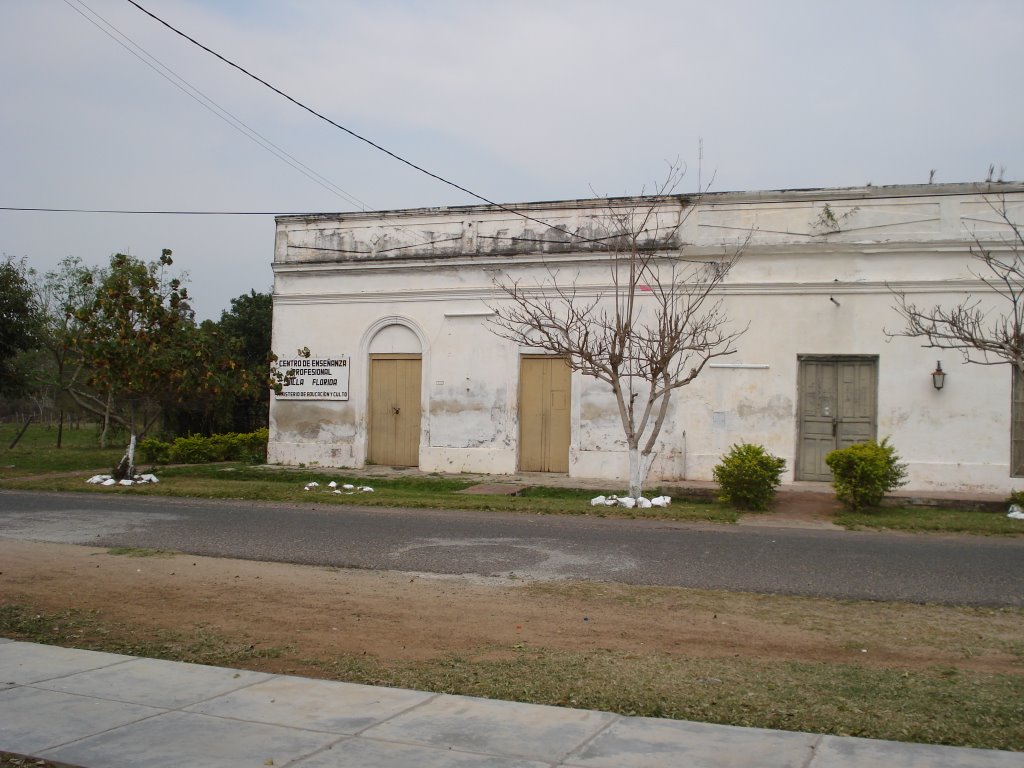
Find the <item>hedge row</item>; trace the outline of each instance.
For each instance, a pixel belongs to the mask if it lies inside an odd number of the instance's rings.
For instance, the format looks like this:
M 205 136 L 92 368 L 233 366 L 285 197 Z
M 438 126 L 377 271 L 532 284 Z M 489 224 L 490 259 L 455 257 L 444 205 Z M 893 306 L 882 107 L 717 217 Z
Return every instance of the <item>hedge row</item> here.
M 138 450 L 139 462 L 161 464 L 176 463 L 189 464 L 225 461 L 246 461 L 254 463 L 266 462 L 268 435 L 268 430 L 264 428 L 250 433 L 233 433 L 217 434 L 207 437 L 197 435 L 177 438 L 171 443 L 148 437 L 139 443 Z

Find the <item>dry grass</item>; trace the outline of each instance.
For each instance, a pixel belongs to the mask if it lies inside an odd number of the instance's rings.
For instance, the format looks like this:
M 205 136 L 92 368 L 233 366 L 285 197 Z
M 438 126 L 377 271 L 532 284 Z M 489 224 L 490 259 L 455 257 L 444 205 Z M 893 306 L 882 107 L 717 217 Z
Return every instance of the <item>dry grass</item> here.
M 606 620 L 611 609 L 638 616 L 681 612 L 697 623 L 721 616 L 723 627 L 716 631 L 725 639 L 733 626 L 771 638 L 780 627 L 797 627 L 803 635 L 820 638 L 808 647 L 833 647 L 819 658 L 781 658 L 768 650 L 760 659 L 749 652 L 732 654 L 725 647 L 692 653 L 687 649 L 603 647 L 523 641 L 465 647 L 422 658 L 397 658 L 311 647 L 297 634 L 283 648 L 260 642 L 251 632 L 232 635 L 203 624 L 159 628 L 120 621 L 100 611 L 68 610 L 46 613 L 24 604 L 0 607 L 0 635 L 39 642 L 184 661 L 414 689 L 716 723 L 1024 751 L 1024 610 L 872 603 L 616 585 L 546 583 L 522 587 L 530 604 L 585 605 L 593 620 Z M 835 644 L 848 646 L 848 653 L 836 653 Z

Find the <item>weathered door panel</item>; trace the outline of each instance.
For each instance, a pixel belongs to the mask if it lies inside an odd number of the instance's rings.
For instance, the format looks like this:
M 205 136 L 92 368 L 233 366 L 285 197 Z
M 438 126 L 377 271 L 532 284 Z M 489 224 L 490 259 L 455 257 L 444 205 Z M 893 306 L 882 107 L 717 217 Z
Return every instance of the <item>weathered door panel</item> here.
M 417 355 L 373 355 L 370 362 L 369 442 L 368 459 L 371 463 L 390 466 L 419 466 L 419 454 L 421 405 L 421 358 Z
M 1024 378 L 1016 368 L 1012 366 L 1011 443 L 1011 476 L 1016 477 L 1024 476 Z
M 799 374 L 799 394 L 800 410 L 798 463 L 796 475 L 797 480 L 831 481 L 832 476 L 824 459 L 830 451 L 875 438 L 877 417 L 877 361 L 872 359 L 805 359 L 800 361 Z
M 874 439 L 876 431 L 875 423 L 877 410 L 875 401 L 877 389 L 876 380 L 877 367 L 873 361 L 838 362 L 838 395 L 839 411 L 838 415 L 836 447 L 840 448 Z
M 836 367 L 831 363 L 803 362 L 800 367 L 800 393 L 801 413 L 798 479 L 813 480 L 830 480 L 831 475 L 824 460 L 825 455 L 835 447 L 834 427 L 837 409 Z
M 521 471 L 568 472 L 568 458 L 570 438 L 571 373 L 568 363 L 563 358 L 543 357 L 523 357 L 521 361 L 520 384 L 519 442 Z

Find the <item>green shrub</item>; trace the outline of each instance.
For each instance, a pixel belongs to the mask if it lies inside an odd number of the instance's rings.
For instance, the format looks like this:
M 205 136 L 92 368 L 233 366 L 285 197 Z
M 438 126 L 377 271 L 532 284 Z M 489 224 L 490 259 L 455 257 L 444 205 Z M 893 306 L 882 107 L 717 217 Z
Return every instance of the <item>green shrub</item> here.
M 206 438 L 209 452 L 212 457 L 209 461 L 227 461 L 235 458 L 236 433 L 223 433 L 221 434 L 214 434 Z
M 209 438 L 198 435 L 194 435 L 186 437 L 180 437 L 174 440 L 171 448 L 170 457 L 172 462 L 188 464 L 197 463 L 206 463 L 219 460 L 217 456 L 217 451 Z
M 217 434 L 206 437 L 196 435 L 178 438 L 168 447 L 169 461 L 176 463 L 204 463 L 234 460 L 255 463 L 265 462 L 268 436 L 268 430 L 264 428 L 250 433 L 231 433 Z
M 764 510 L 773 498 L 786 464 L 785 460 L 770 454 L 761 445 L 745 443 L 734 445 L 713 470 L 714 479 L 720 485 L 721 499 L 740 509 Z
M 137 447 L 138 455 L 138 460 L 143 463 L 160 464 L 166 464 L 170 462 L 171 444 L 154 438 L 145 438 L 139 442 Z
M 236 435 L 235 459 L 255 463 L 265 463 L 267 456 L 267 445 L 269 437 L 269 431 L 266 427 L 250 433 L 244 433 Z
M 887 492 L 906 484 L 906 464 L 901 464 L 894 448 L 885 437 L 880 444 L 873 441 L 855 444 L 843 449 L 835 450 L 826 455 L 825 461 L 833 473 L 833 483 L 837 498 L 853 511 L 868 507 L 878 506 Z
M 1024 490 L 1015 490 L 1011 492 L 1007 501 L 1011 505 L 1016 505 L 1024 509 Z

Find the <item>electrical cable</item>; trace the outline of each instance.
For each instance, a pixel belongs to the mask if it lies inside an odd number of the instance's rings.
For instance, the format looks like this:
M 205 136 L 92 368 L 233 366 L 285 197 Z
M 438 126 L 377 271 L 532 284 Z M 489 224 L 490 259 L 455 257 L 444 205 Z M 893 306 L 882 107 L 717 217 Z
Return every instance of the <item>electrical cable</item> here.
M 179 75 L 81 0 L 63 0 L 69 7 L 118 44 L 200 105 L 254 142 L 328 191 L 365 212 L 372 210 L 369 206 L 305 164 L 261 134 Z M 109 29 L 106 29 L 75 6 L 73 2 L 85 9 Z
M 259 138 L 267 143 L 263 147 L 287 163 L 289 157 L 302 168 L 292 165 L 311 178 L 315 176 L 322 180 L 321 186 L 361 208 L 364 213 L 372 213 L 365 204 L 295 158 L 237 118 L 153 57 L 80 0 L 75 0 L 171 75 L 208 102 L 209 106 L 158 69 L 152 64 L 101 27 L 77 8 L 64 0 L 73 9 L 192 98 L 260 145 Z M 176 34 L 322 120 L 415 170 L 446 184 L 498 209 L 549 228 L 553 228 L 551 224 L 489 199 L 425 169 L 326 117 L 171 25 L 133 0 L 126 0 L 133 6 Z M 147 210 L 0 206 L 0 211 L 145 215 L 308 216 L 327 215 L 306 212 Z M 595 239 L 563 230 L 571 238 L 604 246 L 607 238 Z M 960 193 L 952 191 L 900 195 L 904 198 L 948 196 Z M 533 238 L 510 238 L 516 240 L 533 241 Z M 383 225 L 397 230 L 395 225 Z M 277 149 L 281 154 L 275 153 L 270 147 Z M 538 238 L 537 242 L 549 242 Z M 239 125 L 251 132 L 247 133 Z
M 134 0 L 126 0 L 134 7 L 168 29 L 219 60 L 273 91 L 298 107 L 362 142 L 425 175 L 467 194 L 476 199 L 498 209 L 549 228 L 551 224 L 509 207 L 501 204 L 428 170 L 342 125 L 286 93 L 280 89 L 205 45 L 151 12 Z M 587 242 L 603 243 L 581 235 L 566 232 L 573 238 Z
M 305 164 L 261 134 L 183 78 L 133 40 L 82 0 L 73 1 L 87 10 L 118 36 L 129 43 L 131 48 L 72 5 L 71 0 L 63 1 L 98 29 L 169 82 L 213 114 L 274 155 L 322 187 L 367 213 L 371 214 L 375 212 L 370 206 Z M 409 235 L 408 231 L 398 226 L 381 222 L 380 226 Z M 422 245 L 435 244 L 414 233 L 412 239 Z

